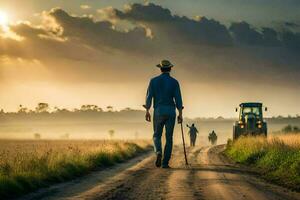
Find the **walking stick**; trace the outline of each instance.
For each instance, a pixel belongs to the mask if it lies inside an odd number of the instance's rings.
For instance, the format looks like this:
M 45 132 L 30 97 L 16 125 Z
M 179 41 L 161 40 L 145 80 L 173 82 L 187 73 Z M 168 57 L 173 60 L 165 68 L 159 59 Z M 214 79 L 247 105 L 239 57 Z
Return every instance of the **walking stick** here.
M 183 144 L 184 153 L 185 159 L 185 164 L 188 165 L 188 162 L 186 152 L 185 144 L 184 135 L 182 122 L 180 123 L 181 127 L 181 129 Z

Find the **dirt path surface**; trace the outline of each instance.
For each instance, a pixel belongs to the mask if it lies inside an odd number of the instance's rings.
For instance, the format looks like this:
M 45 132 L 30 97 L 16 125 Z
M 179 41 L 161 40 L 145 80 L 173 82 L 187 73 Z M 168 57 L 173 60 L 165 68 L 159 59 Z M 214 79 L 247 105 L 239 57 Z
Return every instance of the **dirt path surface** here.
M 221 153 L 224 149 L 224 145 L 212 147 L 197 147 L 188 150 L 188 155 L 190 166 L 186 167 L 184 164 L 183 154 L 180 146 L 174 149 L 171 165 L 173 169 L 158 169 L 154 167 L 154 163 L 155 157 L 151 154 L 145 155 L 113 168 L 103 171 L 95 172 L 87 176 L 65 184 L 61 184 L 49 189 L 30 195 L 22 199 L 97 199 L 102 200 L 115 199 L 119 200 L 134 199 L 144 200 L 151 199 L 155 200 L 164 199 L 182 199 L 186 200 L 193 199 L 215 199 L 236 200 L 243 199 L 247 200 L 251 199 L 260 200 L 285 200 L 300 199 L 299 193 L 289 191 L 281 187 L 266 183 L 259 178 L 254 172 L 231 164 L 223 157 Z

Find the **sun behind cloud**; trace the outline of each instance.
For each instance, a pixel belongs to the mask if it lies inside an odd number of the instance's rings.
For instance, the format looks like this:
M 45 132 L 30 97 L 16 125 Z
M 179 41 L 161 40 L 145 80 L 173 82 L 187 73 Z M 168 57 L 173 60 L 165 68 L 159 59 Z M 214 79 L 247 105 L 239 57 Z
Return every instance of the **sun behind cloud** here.
M 8 16 L 6 12 L 0 10 L 0 25 L 3 26 L 7 26 L 8 24 Z

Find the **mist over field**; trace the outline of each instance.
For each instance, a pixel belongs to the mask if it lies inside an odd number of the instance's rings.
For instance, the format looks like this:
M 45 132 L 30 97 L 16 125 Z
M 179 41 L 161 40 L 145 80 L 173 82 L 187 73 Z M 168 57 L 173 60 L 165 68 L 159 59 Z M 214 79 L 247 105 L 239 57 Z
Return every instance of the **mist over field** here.
M 35 139 L 35 134 L 41 135 L 39 139 L 152 139 L 153 131 L 152 124 L 145 121 L 144 116 L 146 111 L 140 110 L 135 110 L 128 108 L 123 110 L 117 111 L 110 107 L 104 111 L 97 106 L 93 105 L 86 105 L 72 111 L 65 109 L 58 109 L 51 112 L 47 111 L 48 105 L 44 108 L 42 103 L 35 111 L 25 110 L 28 109 L 22 106 L 18 112 L 12 112 L 8 113 L 0 112 L 0 138 L 19 139 Z M 186 135 L 188 130 L 185 126 L 187 124 L 195 123 L 199 131 L 199 136 L 197 143 L 203 145 L 208 143 L 207 135 L 214 129 L 219 137 L 218 144 L 226 143 L 228 138 L 232 138 L 232 127 L 237 118 L 227 118 L 219 117 L 217 118 L 185 118 L 184 122 L 184 126 Z M 285 126 L 290 124 L 296 126 L 300 126 L 300 117 L 280 117 L 266 118 L 269 133 L 280 131 Z M 177 123 L 174 134 L 175 143 L 181 143 L 180 127 Z M 113 131 L 112 135 L 109 133 Z

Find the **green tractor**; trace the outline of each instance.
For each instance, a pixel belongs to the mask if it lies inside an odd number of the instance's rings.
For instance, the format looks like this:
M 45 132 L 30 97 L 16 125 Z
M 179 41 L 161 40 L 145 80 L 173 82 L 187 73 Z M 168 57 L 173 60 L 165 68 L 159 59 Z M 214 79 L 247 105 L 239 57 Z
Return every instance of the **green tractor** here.
M 267 124 L 263 119 L 262 103 L 241 103 L 239 106 L 239 120 L 235 122 L 234 126 L 233 127 L 233 140 L 237 139 L 241 136 L 248 136 L 248 135 L 252 136 L 256 136 L 260 135 L 267 136 Z M 238 108 L 236 108 L 236 112 L 238 112 Z M 267 111 L 267 109 L 265 106 L 265 111 Z

